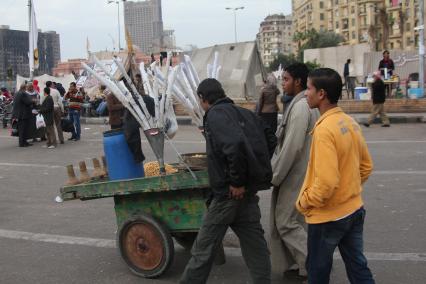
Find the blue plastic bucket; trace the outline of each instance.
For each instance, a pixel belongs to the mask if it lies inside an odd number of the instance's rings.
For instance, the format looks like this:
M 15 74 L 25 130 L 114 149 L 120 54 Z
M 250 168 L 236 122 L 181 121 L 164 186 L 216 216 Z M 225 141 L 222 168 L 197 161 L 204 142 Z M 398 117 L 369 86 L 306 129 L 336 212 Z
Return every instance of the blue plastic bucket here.
M 355 98 L 356 100 L 360 100 L 360 95 L 364 93 L 367 93 L 368 92 L 368 88 L 366 87 L 357 87 L 353 90 L 355 90 Z
M 103 133 L 104 137 L 103 141 L 104 145 L 104 150 L 107 163 L 108 173 L 110 180 L 119 180 L 137 178 L 144 176 L 144 172 L 143 163 L 136 163 L 126 141 L 124 134 L 122 130 L 112 130 Z

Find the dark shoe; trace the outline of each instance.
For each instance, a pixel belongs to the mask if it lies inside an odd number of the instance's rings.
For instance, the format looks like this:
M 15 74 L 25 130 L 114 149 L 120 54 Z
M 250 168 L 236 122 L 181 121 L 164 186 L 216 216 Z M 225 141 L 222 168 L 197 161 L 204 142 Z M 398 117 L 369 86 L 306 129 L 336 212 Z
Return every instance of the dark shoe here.
M 362 124 L 366 127 L 370 127 L 370 124 L 366 123 L 364 123 Z
M 289 279 L 296 280 L 300 280 L 302 281 L 307 280 L 307 276 L 303 276 L 299 274 L 299 270 L 298 269 L 296 270 L 292 269 L 294 270 L 288 270 L 284 272 L 284 278 Z
M 390 125 L 388 124 L 384 124 L 386 125 L 382 125 L 382 127 L 390 127 Z
M 60 141 L 60 144 L 64 144 L 64 141 Z
M 69 141 L 75 141 L 75 139 L 76 138 L 72 137 L 67 140 Z

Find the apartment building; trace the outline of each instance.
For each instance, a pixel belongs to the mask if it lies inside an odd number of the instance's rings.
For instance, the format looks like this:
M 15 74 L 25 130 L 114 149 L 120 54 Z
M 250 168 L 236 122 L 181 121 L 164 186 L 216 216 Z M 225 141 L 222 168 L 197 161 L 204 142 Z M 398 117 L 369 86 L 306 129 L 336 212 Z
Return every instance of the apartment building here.
M 281 14 L 268 15 L 260 25 L 259 33 L 257 35 L 257 39 L 258 45 L 262 60 L 265 66 L 268 67 L 278 54 L 282 54 L 286 55 L 291 54 L 293 50 L 292 43 L 293 32 L 292 27 L 292 18 L 290 14 L 286 16 Z
M 370 43 L 372 49 L 381 50 L 385 48 L 411 50 L 415 49 L 418 44 L 418 32 L 414 31 L 414 27 L 416 27 L 418 22 L 418 0 L 325 0 L 321 1 L 315 0 L 292 0 L 293 8 L 293 23 L 295 32 L 304 32 L 314 28 L 318 31 L 332 31 L 343 36 L 344 40 L 341 45 L 349 45 L 363 43 Z

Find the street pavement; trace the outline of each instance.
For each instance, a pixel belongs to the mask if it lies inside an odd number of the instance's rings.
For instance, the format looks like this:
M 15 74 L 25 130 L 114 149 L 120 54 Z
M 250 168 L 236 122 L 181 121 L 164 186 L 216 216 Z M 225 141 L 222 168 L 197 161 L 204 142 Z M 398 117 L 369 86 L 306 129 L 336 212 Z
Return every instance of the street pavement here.
M 165 275 L 155 280 L 142 279 L 133 275 L 122 260 L 115 246 L 116 224 L 112 198 L 89 201 L 72 201 L 59 204 L 53 201 L 66 179 L 65 165 L 76 164 L 83 159 L 91 167 L 91 158 L 102 156 L 102 132 L 108 129 L 106 125 L 83 125 L 82 141 L 68 142 L 52 150 L 43 148 L 41 142 L 27 148 L 17 148 L 17 138 L 10 137 L 7 130 L 0 129 L 0 284 L 15 283 L 176 283 L 180 276 L 189 257 L 188 253 L 177 245 L 174 263 Z M 364 196 L 367 213 L 365 228 L 365 251 L 377 283 L 426 283 L 426 216 L 425 211 L 426 189 L 426 124 L 398 124 L 386 129 L 376 125 L 364 130 L 375 165 L 374 173 L 365 186 Z M 230 230 L 225 240 L 227 264 L 213 267 L 208 283 L 250 283 L 250 277 L 241 255 L 236 237 Z M 180 126 L 179 134 L 174 139 L 177 149 L 183 153 L 204 151 L 205 147 L 202 135 L 193 126 Z M 336 252 L 331 283 L 347 283 L 344 266 Z M 261 192 L 262 222 L 266 232 L 269 232 L 269 213 L 270 191 Z M 166 143 L 165 158 L 168 162 L 178 161 L 171 148 Z M 153 160 L 154 156 L 144 140 L 143 147 L 148 160 Z M 280 275 L 274 275 L 274 283 L 299 283 L 283 280 Z

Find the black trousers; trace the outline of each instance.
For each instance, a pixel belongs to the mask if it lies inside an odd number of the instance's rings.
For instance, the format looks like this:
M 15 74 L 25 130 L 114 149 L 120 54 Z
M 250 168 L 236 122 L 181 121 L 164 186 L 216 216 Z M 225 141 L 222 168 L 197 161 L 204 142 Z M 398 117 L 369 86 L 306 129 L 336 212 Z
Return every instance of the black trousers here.
M 259 115 L 266 124 L 270 127 L 274 134 L 275 132 L 276 134 L 277 128 L 278 113 L 276 112 L 272 113 L 260 113 Z
M 18 122 L 17 127 L 18 125 L 19 142 L 19 146 L 22 147 L 26 144 L 27 144 L 27 141 L 29 132 L 29 128 L 31 120 L 27 119 L 19 119 Z

